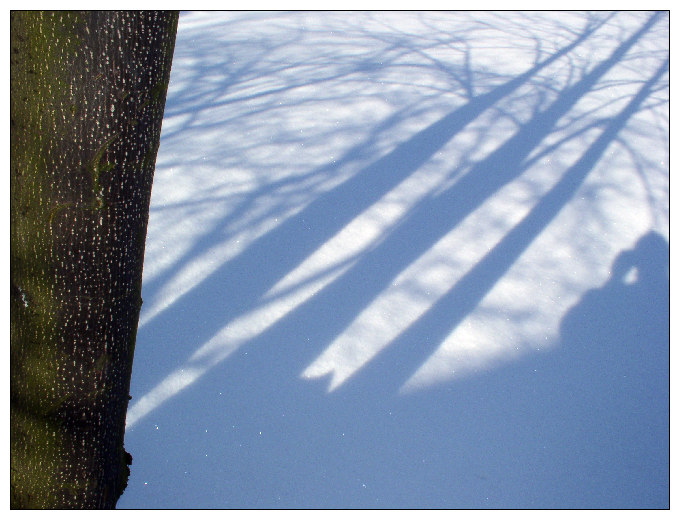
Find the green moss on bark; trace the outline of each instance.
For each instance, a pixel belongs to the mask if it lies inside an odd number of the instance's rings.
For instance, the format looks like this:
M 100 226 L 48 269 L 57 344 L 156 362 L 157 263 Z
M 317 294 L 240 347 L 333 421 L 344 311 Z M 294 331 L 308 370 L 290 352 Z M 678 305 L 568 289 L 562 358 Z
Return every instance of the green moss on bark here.
M 126 485 L 131 459 L 122 446 L 141 290 L 141 276 L 150 192 L 178 14 L 139 12 L 11 12 L 11 181 L 10 185 L 11 313 L 11 436 L 11 507 L 20 508 L 113 507 Z

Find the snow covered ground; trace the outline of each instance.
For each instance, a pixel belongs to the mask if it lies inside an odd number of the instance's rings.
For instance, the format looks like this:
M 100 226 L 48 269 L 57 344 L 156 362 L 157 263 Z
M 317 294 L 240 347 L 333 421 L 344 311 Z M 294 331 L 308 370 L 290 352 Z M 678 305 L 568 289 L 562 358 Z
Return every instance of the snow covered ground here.
M 669 264 L 668 16 L 654 13 L 504 12 L 330 12 L 322 13 L 210 12 L 181 14 L 153 192 L 145 261 L 143 296 L 125 444 L 134 457 L 129 485 L 118 506 L 122 508 L 440 508 L 668 507 Z

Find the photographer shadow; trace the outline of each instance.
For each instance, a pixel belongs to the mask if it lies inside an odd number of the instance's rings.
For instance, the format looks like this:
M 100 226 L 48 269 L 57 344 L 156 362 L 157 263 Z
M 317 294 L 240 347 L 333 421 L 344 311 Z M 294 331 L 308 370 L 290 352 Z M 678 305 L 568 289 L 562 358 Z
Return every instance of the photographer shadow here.
M 613 263 L 610 278 L 604 286 L 587 292 L 562 320 L 560 362 L 554 366 L 563 373 L 554 375 L 563 391 L 554 406 L 561 408 L 560 415 L 569 434 L 566 449 L 571 449 L 581 468 L 578 478 L 592 481 L 592 488 L 601 499 L 603 493 L 626 498 L 631 507 L 657 507 L 669 499 L 669 245 L 661 235 L 650 231 L 640 239 L 632 250 L 623 251 Z M 586 506 L 589 497 L 583 497 Z

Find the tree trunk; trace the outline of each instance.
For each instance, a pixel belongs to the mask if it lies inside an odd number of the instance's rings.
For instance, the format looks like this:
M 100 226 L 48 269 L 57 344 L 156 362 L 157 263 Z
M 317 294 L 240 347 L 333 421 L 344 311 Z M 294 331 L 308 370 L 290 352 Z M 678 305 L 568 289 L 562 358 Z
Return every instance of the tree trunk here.
M 122 447 L 137 323 L 141 304 L 141 279 L 151 187 L 178 20 L 176 12 L 58 12 L 11 12 L 11 209 L 11 312 L 11 508 L 113 508 L 126 485 L 131 458 Z

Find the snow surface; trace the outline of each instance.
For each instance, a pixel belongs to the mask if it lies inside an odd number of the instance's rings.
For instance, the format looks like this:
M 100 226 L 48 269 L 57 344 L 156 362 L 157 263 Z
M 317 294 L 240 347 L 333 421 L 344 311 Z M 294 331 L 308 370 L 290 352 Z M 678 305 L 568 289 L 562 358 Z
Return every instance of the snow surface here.
M 669 505 L 669 267 L 668 16 L 642 12 L 311 12 L 211 12 L 181 14 L 154 185 L 145 260 L 143 297 L 125 442 L 134 459 L 128 488 L 118 504 L 123 508 L 663 508 Z

